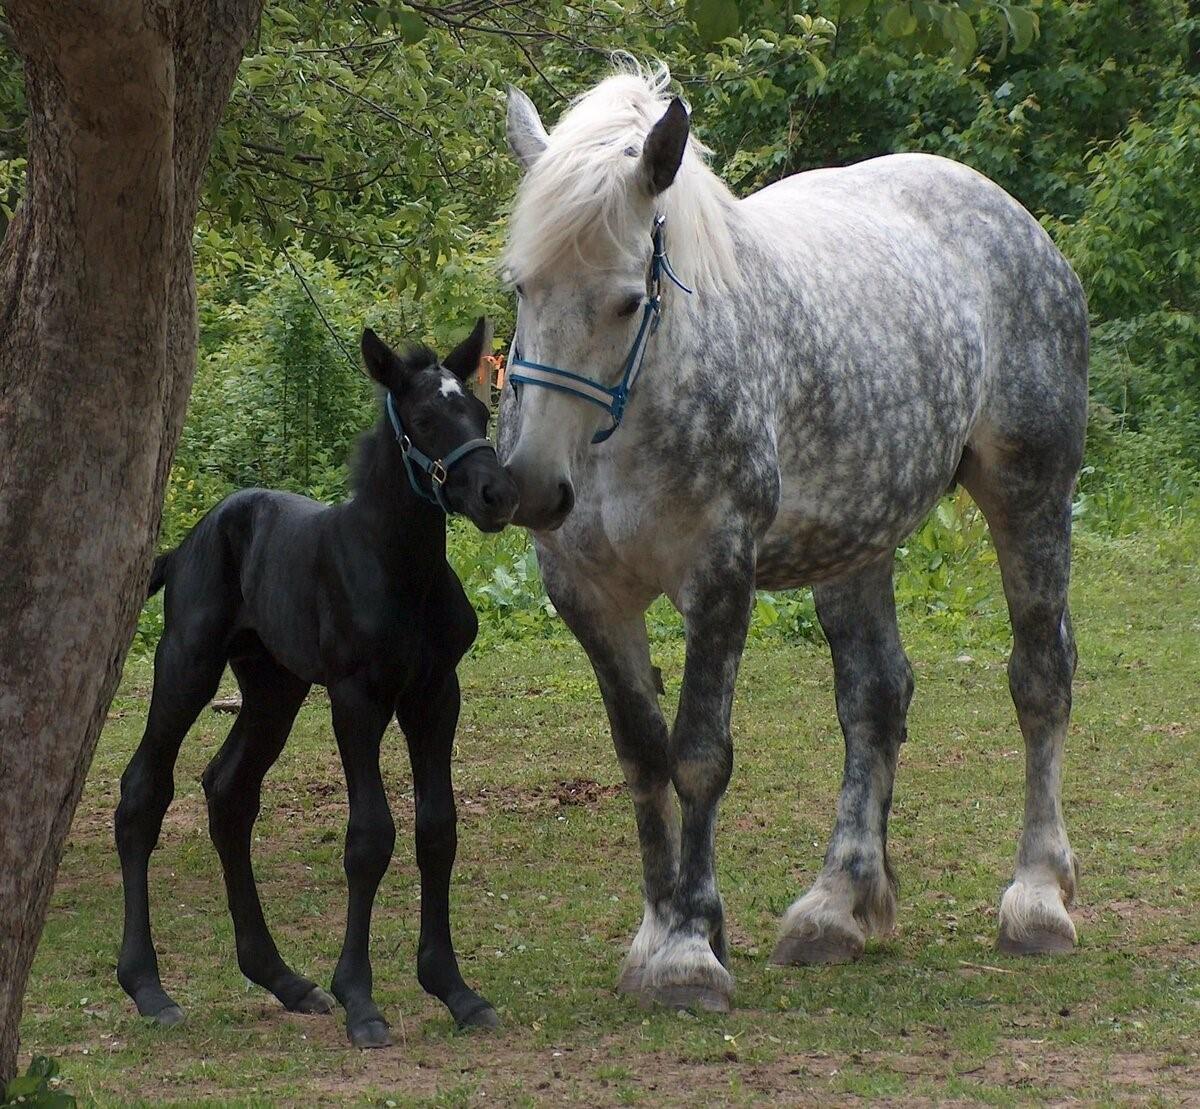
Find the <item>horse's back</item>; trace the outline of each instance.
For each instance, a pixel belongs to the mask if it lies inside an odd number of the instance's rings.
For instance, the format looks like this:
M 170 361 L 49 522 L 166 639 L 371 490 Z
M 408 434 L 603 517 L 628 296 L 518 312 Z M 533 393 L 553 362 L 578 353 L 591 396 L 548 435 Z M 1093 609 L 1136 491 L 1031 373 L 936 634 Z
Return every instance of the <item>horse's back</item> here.
M 195 526 L 172 555 L 166 585 L 166 624 L 175 634 L 227 637 L 236 628 L 243 613 L 246 595 L 253 592 L 269 574 L 271 563 L 280 571 L 304 557 L 313 518 L 325 511 L 327 506 L 297 494 L 261 489 L 246 489 L 231 494 L 214 506 Z
M 967 307 L 981 316 L 982 338 L 994 346 L 1043 337 L 1047 331 L 1064 336 L 1057 362 L 1070 373 L 1086 375 L 1087 312 L 1083 289 L 1071 267 L 1033 215 L 999 185 L 966 165 L 933 154 L 907 153 L 884 156 L 845 167 L 812 170 L 789 177 L 746 198 L 743 208 L 771 228 L 785 249 L 798 250 L 805 265 L 831 297 L 841 298 L 848 292 L 883 292 L 880 277 L 897 295 L 906 292 L 921 299 L 917 311 Z

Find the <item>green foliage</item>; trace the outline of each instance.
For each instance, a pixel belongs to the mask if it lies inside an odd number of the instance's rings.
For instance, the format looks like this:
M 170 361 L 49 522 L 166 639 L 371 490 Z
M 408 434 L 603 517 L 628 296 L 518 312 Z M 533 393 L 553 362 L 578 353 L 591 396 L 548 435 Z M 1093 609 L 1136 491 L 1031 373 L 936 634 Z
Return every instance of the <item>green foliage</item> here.
M 799 170 L 916 149 L 961 159 L 999 182 L 1040 218 L 1082 276 L 1094 317 L 1089 457 L 1075 511 L 1080 528 L 1120 535 L 1183 511 L 1200 489 L 1200 214 L 1200 80 L 1192 57 L 1200 27 L 1169 0 L 1010 3 L 979 0 L 590 0 L 514 6 L 475 0 L 445 6 L 392 0 L 269 3 L 217 139 L 196 238 L 202 341 L 192 405 L 166 495 L 161 544 L 174 545 L 221 496 L 244 485 L 269 485 L 336 501 L 347 493 L 346 459 L 355 433 L 376 417 L 371 387 L 357 369 L 357 336 L 368 322 L 394 342 L 418 338 L 445 350 L 482 311 L 496 319 L 500 343 L 512 332 L 512 305 L 494 270 L 517 172 L 504 150 L 504 86 L 524 86 L 552 122 L 568 99 L 606 72 L 615 49 L 668 61 L 720 172 L 742 193 Z M 967 567 L 994 559 L 978 514 L 960 497 L 947 501 L 901 552 L 897 591 L 902 606 L 958 635 L 1003 615 L 994 595 L 978 591 Z M 451 549 L 480 616 L 482 642 L 555 634 L 562 627 L 543 593 L 529 540 L 516 533 L 486 539 L 456 524 Z M 15 58 L 0 54 L 0 217 L 7 221 L 17 201 L 24 171 L 23 92 Z M 808 593 L 761 595 L 751 635 L 797 641 L 821 637 Z M 649 613 L 652 638 L 672 641 L 682 633 L 678 615 L 663 601 Z M 148 650 L 161 627 L 161 606 L 153 601 L 143 615 L 138 644 Z
M 34 1109 L 72 1109 L 76 1104 L 76 1098 L 58 1088 L 62 1082 L 58 1077 L 60 1069 L 58 1061 L 39 1055 L 33 1057 L 25 1075 L 11 1079 L 3 1091 L 0 1107 L 25 1106 Z

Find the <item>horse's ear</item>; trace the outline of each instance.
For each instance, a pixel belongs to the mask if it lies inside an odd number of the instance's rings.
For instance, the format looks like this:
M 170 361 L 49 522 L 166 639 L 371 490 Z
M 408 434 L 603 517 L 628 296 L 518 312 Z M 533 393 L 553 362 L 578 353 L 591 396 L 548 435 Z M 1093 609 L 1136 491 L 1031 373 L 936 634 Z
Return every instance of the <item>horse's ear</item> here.
M 461 380 L 465 380 L 476 371 L 483 356 L 490 352 L 493 333 L 493 325 L 487 317 L 480 317 L 470 335 L 451 352 L 443 361 L 443 365 Z
M 548 136 L 534 104 L 526 94 L 514 86 L 509 85 L 507 99 L 507 134 L 510 150 L 525 170 L 529 169 L 546 148 Z
M 389 346 L 369 327 L 362 332 L 361 347 L 364 362 L 371 378 L 388 388 L 396 376 L 398 360 Z
M 650 131 L 645 140 L 642 153 L 641 164 L 646 183 L 651 195 L 658 195 L 673 183 L 682 161 L 689 136 L 689 119 L 687 111 L 681 99 L 674 97 L 665 113 Z
M 363 330 L 361 341 L 363 360 L 370 375 L 374 380 L 388 389 L 400 391 L 414 373 L 431 365 L 434 361 L 433 353 L 424 347 L 414 347 L 402 355 L 397 353 L 370 328 Z

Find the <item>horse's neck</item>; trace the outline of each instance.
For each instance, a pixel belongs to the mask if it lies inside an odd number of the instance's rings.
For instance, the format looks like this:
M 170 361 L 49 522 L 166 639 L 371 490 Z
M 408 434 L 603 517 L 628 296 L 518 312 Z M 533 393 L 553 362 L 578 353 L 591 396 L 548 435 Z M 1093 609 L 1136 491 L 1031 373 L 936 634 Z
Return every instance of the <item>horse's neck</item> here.
M 352 467 L 353 498 L 342 507 L 346 522 L 361 543 L 370 545 L 383 560 L 402 562 L 406 574 L 411 575 L 416 559 L 429 563 L 431 569 L 446 557 L 446 518 L 441 510 L 417 496 L 410 484 L 400 451 L 390 427 L 382 420 L 360 440 Z

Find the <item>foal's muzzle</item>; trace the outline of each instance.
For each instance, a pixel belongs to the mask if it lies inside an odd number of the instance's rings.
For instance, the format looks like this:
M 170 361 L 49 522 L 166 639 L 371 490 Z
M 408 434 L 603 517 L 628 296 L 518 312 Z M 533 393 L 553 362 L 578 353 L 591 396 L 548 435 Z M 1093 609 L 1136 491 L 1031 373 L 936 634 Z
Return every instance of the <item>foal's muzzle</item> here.
M 518 492 L 516 484 L 508 472 L 504 468 L 490 460 L 487 464 L 472 467 L 466 477 L 465 487 L 461 495 L 461 512 L 468 517 L 479 530 L 489 533 L 499 532 L 512 520 L 518 506 Z

